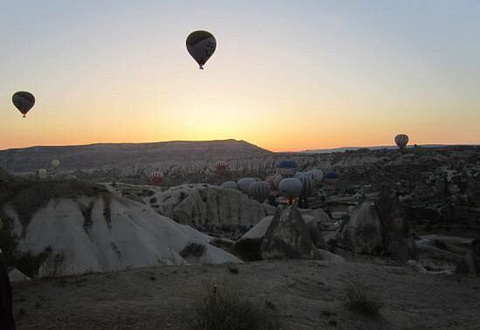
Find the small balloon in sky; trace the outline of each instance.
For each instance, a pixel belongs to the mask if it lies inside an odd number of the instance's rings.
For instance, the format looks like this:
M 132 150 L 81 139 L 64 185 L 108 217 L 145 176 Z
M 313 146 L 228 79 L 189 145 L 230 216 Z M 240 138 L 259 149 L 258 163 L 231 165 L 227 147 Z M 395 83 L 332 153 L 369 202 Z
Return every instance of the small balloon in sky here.
M 193 32 L 187 37 L 186 44 L 187 49 L 189 53 L 195 60 L 199 65 L 202 70 L 203 66 L 213 54 L 216 48 L 216 40 L 214 36 L 210 32 L 198 30 Z
M 404 134 L 399 134 L 395 136 L 394 140 L 396 144 L 399 148 L 400 150 L 404 150 L 405 148 L 408 143 L 409 139 L 408 135 Z
M 35 98 L 31 93 L 24 91 L 20 91 L 15 93 L 12 97 L 12 101 L 15 107 L 22 113 L 24 118 L 25 118 L 27 113 L 31 110 L 35 103 Z

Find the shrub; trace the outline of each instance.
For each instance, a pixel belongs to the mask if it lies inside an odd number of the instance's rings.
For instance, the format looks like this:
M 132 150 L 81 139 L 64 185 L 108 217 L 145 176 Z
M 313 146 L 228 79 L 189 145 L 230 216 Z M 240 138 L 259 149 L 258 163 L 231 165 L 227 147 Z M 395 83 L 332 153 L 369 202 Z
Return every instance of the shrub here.
M 271 308 L 272 304 L 269 300 L 269 304 L 259 305 L 242 296 L 237 292 L 227 288 L 210 285 L 205 295 L 196 301 L 190 325 L 191 329 L 227 330 L 236 329 L 250 329 L 254 330 L 259 329 L 282 329 L 279 316 L 275 310 L 275 308 Z
M 357 312 L 368 315 L 378 315 L 379 311 L 384 305 L 380 296 L 378 292 L 375 288 L 369 286 L 357 279 L 354 279 L 347 282 L 346 287 L 347 294 L 348 298 L 348 304 L 350 309 Z

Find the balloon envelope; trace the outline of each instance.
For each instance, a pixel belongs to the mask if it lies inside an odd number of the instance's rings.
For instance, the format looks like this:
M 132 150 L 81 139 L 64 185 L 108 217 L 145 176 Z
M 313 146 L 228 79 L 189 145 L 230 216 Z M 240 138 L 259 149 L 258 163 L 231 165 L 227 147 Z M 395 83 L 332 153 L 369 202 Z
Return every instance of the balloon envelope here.
M 26 117 L 26 114 L 31 110 L 35 103 L 35 98 L 31 93 L 24 91 L 20 91 L 15 93 L 12 97 L 12 102 L 17 109 L 23 114 L 23 117 Z
M 302 185 L 301 181 L 296 178 L 284 178 L 279 184 L 279 190 L 282 195 L 290 200 L 300 197 L 302 190 Z
M 164 180 L 164 176 L 163 172 L 158 171 L 154 171 L 149 174 L 149 178 L 150 182 L 156 185 L 157 185 L 161 184 Z
M 334 171 L 329 171 L 331 172 L 326 173 L 324 177 L 324 179 L 328 184 L 332 185 L 336 183 L 339 179 L 339 175 L 338 173 Z
M 399 134 L 395 136 L 394 140 L 397 146 L 402 150 L 405 148 L 408 143 L 409 139 L 408 135 L 404 134 Z
M 52 167 L 56 168 L 57 167 L 60 165 L 60 161 L 57 159 L 55 159 L 51 161 L 51 163 Z
M 298 172 L 295 174 L 295 178 L 297 178 L 302 184 L 302 190 L 300 196 L 301 197 L 306 197 L 310 196 L 313 191 L 314 185 L 314 181 L 309 177 L 307 173 L 303 172 Z
M 267 200 L 270 195 L 270 184 L 266 182 L 262 181 L 258 182 L 255 182 L 251 184 L 249 188 L 249 192 L 251 197 L 256 200 L 260 203 L 262 203 L 266 200 Z
M 243 192 L 244 193 L 249 194 L 250 190 L 249 192 L 250 185 L 254 183 L 256 179 L 252 178 L 242 178 L 237 182 L 239 190 Z
M 295 161 L 287 160 L 283 160 L 285 161 L 280 161 L 278 166 L 277 173 L 285 177 L 293 177 L 298 167 L 297 163 Z
M 216 48 L 216 40 L 214 36 L 210 32 L 198 30 L 193 32 L 187 37 L 186 44 L 187 49 L 189 53 L 195 60 L 199 65 L 202 70 L 203 66 L 213 54 Z
M 47 170 L 45 169 L 40 169 L 37 171 L 37 175 L 39 179 L 45 179 L 47 176 Z
M 276 174 L 273 178 L 273 182 L 275 189 L 279 190 L 279 183 L 285 178 L 282 175 L 278 174 Z
M 322 180 L 324 176 L 324 174 L 322 170 L 318 169 L 313 169 L 309 171 L 308 170 L 307 174 L 314 182 L 315 184 L 319 184 Z
M 215 166 L 216 171 L 219 172 L 225 171 L 228 167 L 228 164 L 226 162 L 222 161 L 218 161 Z

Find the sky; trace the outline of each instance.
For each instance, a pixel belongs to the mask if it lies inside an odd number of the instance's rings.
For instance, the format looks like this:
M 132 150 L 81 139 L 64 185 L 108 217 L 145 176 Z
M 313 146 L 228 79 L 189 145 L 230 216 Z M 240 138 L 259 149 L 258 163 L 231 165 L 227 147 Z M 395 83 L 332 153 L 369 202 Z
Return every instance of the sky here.
M 244 140 L 273 151 L 293 151 L 350 146 L 392 145 L 396 133 L 408 133 L 411 143 L 480 144 L 480 0 L 404 0 L 400 1 L 352 0 L 201 1 L 115 0 L 1 0 L 0 5 L 0 149 L 45 145 L 71 145 L 110 142 L 152 142 L 156 141 L 233 139 Z M 185 42 L 189 32 L 206 29 L 216 37 L 217 49 L 202 71 L 187 52 Z M 11 103 L 12 93 L 25 89 L 36 96 L 36 105 L 24 119 Z

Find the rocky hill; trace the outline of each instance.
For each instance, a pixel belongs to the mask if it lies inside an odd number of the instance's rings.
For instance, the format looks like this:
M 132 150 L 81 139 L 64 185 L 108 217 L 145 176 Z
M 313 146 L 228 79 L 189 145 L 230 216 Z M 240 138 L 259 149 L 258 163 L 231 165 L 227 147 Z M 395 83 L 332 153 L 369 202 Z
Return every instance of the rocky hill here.
M 212 238 L 188 226 L 180 224 L 167 217 L 160 215 L 148 206 L 113 194 L 102 186 L 78 181 L 33 181 L 22 179 L 15 179 L 4 176 L 0 181 L 0 216 L 3 226 L 0 236 L 1 246 L 10 264 L 30 276 L 39 277 L 100 272 L 142 267 L 199 263 L 210 263 L 241 262 L 237 258 L 218 248 L 209 244 Z
M 20 149 L 12 149 L 0 151 L 0 167 L 13 172 L 24 172 L 35 171 L 40 168 L 51 168 L 51 161 L 57 158 L 60 162 L 62 171 L 116 168 L 155 166 L 155 164 L 163 162 L 208 161 L 228 160 L 234 158 L 248 158 L 269 155 L 271 152 L 244 141 L 230 140 L 220 140 L 216 141 L 179 141 L 148 143 L 124 143 L 98 144 L 74 146 L 42 146 Z

